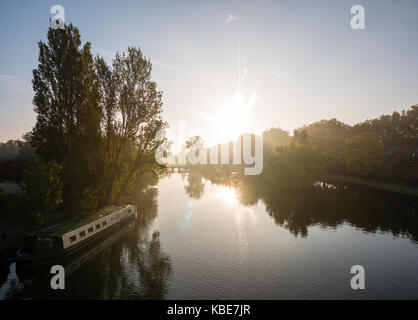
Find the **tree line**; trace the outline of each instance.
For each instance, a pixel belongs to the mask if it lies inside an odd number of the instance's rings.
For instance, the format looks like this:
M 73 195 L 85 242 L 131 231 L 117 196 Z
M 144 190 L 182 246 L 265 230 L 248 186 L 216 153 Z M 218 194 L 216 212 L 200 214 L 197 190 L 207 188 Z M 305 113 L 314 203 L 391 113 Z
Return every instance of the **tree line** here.
M 35 155 L 34 148 L 30 145 L 31 134 L 30 132 L 23 135 L 22 139 L 10 140 L 0 143 L 0 181 L 21 181 L 23 177 L 23 172 L 26 167 L 33 161 Z
M 400 112 L 395 112 L 391 115 L 385 115 L 353 125 L 349 125 L 335 119 L 321 120 L 294 130 L 293 135 L 286 131 L 279 128 L 271 128 L 263 132 L 263 153 L 264 163 L 262 175 L 247 178 L 255 181 L 259 188 L 271 190 L 276 193 L 285 190 L 297 191 L 296 194 L 312 188 L 318 181 L 323 182 L 336 175 L 352 176 L 395 183 L 404 183 L 414 185 L 418 184 L 418 104 Z M 228 179 L 229 172 L 237 169 L 230 166 L 206 166 L 195 167 L 203 176 Z M 185 144 L 186 149 L 198 141 L 200 146 L 203 142 L 200 137 L 191 137 Z
M 418 105 L 414 105 L 400 113 L 394 111 L 392 115 L 383 115 L 378 118 L 365 121 L 351 126 L 335 119 L 318 121 L 295 130 L 293 136 L 277 127 L 263 132 L 264 142 L 264 170 L 263 174 L 266 178 L 276 182 L 280 186 L 301 185 L 310 186 L 319 179 L 334 174 L 341 174 L 398 183 L 405 183 L 416 185 L 418 181 Z

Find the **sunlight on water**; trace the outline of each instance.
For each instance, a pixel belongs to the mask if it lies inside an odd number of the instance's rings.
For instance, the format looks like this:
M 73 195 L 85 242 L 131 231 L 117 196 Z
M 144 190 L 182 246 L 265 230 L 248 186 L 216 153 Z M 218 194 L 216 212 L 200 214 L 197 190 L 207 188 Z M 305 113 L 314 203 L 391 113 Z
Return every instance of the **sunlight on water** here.
M 217 192 L 217 196 L 223 200 L 228 204 L 232 206 L 233 205 L 238 203 L 238 201 L 236 195 L 236 191 L 234 188 L 230 187 L 220 187 L 220 189 L 218 193 Z
M 381 197 L 366 193 L 368 201 L 364 201 L 358 192 L 352 199 L 345 193 L 346 203 L 338 203 L 338 195 L 327 189 L 325 202 L 317 208 L 304 201 L 293 203 L 291 197 L 280 197 L 257 199 L 241 180 L 229 186 L 215 184 L 198 176 L 174 174 L 161 179 L 157 187 L 159 192 L 153 192 L 149 207 L 142 207 L 135 226 L 126 228 L 87 251 L 81 256 L 65 265 L 69 272 L 65 291 L 57 292 L 50 289 L 50 270 L 34 275 L 22 273 L 13 265 L 0 276 L 0 298 L 139 299 L 263 299 L 418 298 L 418 292 L 416 267 L 418 263 L 417 225 L 411 222 L 415 216 L 414 208 L 400 198 Z M 350 267 L 356 264 L 362 264 L 366 271 L 366 290 L 360 293 L 350 288 Z M 78 261 L 77 266 L 69 270 Z

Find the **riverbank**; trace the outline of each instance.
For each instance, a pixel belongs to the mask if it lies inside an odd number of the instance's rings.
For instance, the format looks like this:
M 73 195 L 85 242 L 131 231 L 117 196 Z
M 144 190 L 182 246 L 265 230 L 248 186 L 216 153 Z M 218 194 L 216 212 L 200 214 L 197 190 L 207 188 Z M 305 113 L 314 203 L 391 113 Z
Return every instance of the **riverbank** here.
M 388 183 L 356 177 L 339 175 L 334 175 L 329 177 L 332 179 L 341 182 L 354 184 L 361 185 L 376 189 L 388 191 L 408 195 L 418 197 L 418 188 L 414 187 L 407 186 L 399 184 Z
M 10 240 L 7 241 L 2 244 L 0 244 L 0 267 L 6 265 L 8 265 L 13 262 L 16 256 L 16 254 L 17 250 L 23 246 L 24 240 L 24 235 L 21 236 L 21 237 Z
M 28 228 L 27 224 L 21 219 L 20 219 L 6 215 L 0 218 L 0 264 L 7 264 L 11 263 L 14 259 L 16 255 L 16 251 L 24 245 L 24 239 L 27 233 L 32 232 Z M 47 227 L 58 223 L 64 220 L 63 212 L 59 212 L 49 217 L 48 222 L 42 227 Z
M 13 261 L 16 251 L 22 246 L 24 241 L 24 237 L 27 231 L 24 225 L 18 222 L 14 221 L 7 217 L 0 217 L 0 264 L 7 264 Z

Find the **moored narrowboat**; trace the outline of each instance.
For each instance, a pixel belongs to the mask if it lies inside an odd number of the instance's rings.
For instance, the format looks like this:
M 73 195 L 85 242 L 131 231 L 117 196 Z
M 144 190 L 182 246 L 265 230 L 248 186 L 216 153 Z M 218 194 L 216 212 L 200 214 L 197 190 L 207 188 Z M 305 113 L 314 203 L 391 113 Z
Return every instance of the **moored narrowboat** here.
M 126 205 L 112 206 L 104 208 L 93 214 L 83 217 L 78 217 L 46 228 L 33 233 L 25 237 L 25 245 L 17 253 L 16 261 L 21 267 L 30 266 L 28 267 L 40 266 L 69 256 L 77 252 L 91 243 L 97 241 L 102 237 L 116 229 L 124 223 L 131 221 L 137 217 L 137 210 L 135 206 L 131 204 Z

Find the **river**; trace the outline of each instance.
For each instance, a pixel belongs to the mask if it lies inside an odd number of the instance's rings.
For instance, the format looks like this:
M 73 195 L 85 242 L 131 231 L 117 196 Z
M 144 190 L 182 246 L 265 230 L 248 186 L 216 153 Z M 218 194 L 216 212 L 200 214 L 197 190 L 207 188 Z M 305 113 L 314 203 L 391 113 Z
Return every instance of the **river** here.
M 32 274 L 19 274 L 14 263 L 0 273 L 0 299 L 253 299 L 357 299 L 418 298 L 418 213 L 415 199 L 387 193 L 377 193 L 365 189 L 341 191 L 334 197 L 329 190 L 324 201 L 311 200 L 312 196 L 306 196 L 306 201 L 299 199 L 297 204 L 285 198 L 255 197 L 250 189 L 238 181 L 226 185 L 213 183 L 201 177 L 193 177 L 175 173 L 163 178 L 155 188 L 149 192 L 149 199 L 140 210 L 137 222 L 122 228 L 105 241 L 65 267 L 66 273 L 65 290 L 51 290 L 49 269 Z M 349 272 L 353 265 L 362 265 L 365 271 L 365 290 L 353 290 L 349 284 L 353 275 Z

